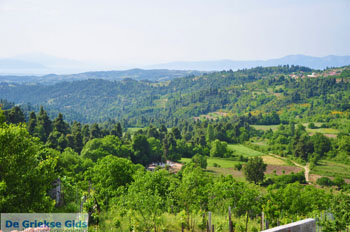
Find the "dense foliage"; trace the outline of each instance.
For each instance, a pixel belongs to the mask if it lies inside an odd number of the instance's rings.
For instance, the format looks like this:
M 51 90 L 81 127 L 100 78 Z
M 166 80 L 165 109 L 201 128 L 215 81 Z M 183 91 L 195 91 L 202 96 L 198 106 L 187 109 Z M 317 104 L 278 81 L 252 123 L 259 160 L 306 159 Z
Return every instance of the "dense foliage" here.
M 325 231 L 337 231 L 346 229 L 349 225 L 349 186 L 341 176 L 323 177 L 314 182 L 322 188 L 308 184 L 305 172 L 267 174 L 267 166 L 260 154 L 243 155 L 230 147 L 234 145 L 243 145 L 279 161 L 304 164 L 312 170 L 325 161 L 350 163 L 349 83 L 332 77 L 295 79 L 288 76 L 312 71 L 306 68 L 291 67 L 259 68 L 235 72 L 227 71 L 176 79 L 167 83 L 140 82 L 132 80 L 114 82 L 91 80 L 45 86 L 35 86 L 38 92 L 34 93 L 30 85 L 17 85 L 1 84 L 1 93 L 18 103 L 23 96 L 36 101 L 50 101 L 48 108 L 40 107 L 35 113 L 30 106 L 19 106 L 1 99 L 0 125 L 0 212 L 79 212 L 82 200 L 84 212 L 89 212 L 91 224 L 100 226 L 101 230 L 140 231 L 178 230 L 182 227 L 187 229 L 202 230 L 206 228 L 207 212 L 211 212 L 222 219 L 217 225 L 217 231 L 224 231 L 227 226 L 226 214 L 231 207 L 236 231 L 258 230 L 262 211 L 271 226 L 287 223 L 308 217 L 318 217 Z M 244 173 L 245 182 L 231 174 L 217 175 L 215 170 L 221 170 L 219 165 L 209 163 L 213 160 L 236 162 L 228 168 L 231 173 Z M 58 205 L 48 194 L 58 180 L 63 185 L 62 200 Z M 62 112 L 50 117 L 51 110 L 80 113 L 82 121 L 67 122 Z M 231 114 L 215 118 L 192 118 L 191 117 L 225 108 Z M 327 136 L 321 129 L 337 130 L 336 136 Z M 91 120 L 113 118 L 99 123 L 83 124 Z M 128 125 L 148 125 L 142 129 L 128 128 Z M 185 163 L 177 169 L 171 166 L 175 161 Z M 325 215 L 331 215 L 333 220 L 323 220 Z M 95 100 L 94 107 L 87 107 Z M 313 123 L 303 124 L 305 119 Z M 67 110 L 68 103 L 72 110 Z

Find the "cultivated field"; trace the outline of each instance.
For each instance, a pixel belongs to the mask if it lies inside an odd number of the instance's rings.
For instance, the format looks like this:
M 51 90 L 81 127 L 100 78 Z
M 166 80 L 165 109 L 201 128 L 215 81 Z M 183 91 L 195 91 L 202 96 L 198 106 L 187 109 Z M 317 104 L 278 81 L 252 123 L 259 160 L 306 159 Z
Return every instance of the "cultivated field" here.
M 311 170 L 311 174 L 314 174 L 322 176 L 332 177 L 336 177 L 338 176 L 343 178 L 350 179 L 350 165 L 340 163 L 332 161 L 325 160 L 321 160 L 317 166 L 316 166 Z
M 242 144 L 229 144 L 228 147 L 232 152 L 233 150 L 234 155 L 241 155 L 246 157 L 259 156 L 265 155 L 264 153 L 254 150 Z

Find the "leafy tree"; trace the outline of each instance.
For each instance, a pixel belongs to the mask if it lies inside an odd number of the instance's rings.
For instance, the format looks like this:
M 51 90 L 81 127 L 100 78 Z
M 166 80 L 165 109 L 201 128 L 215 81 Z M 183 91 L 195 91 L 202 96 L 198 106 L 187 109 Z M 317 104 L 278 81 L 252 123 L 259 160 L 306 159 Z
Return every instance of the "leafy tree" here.
M 118 137 L 112 135 L 108 135 L 107 137 L 101 138 L 93 139 L 86 143 L 81 152 L 81 156 L 85 158 L 88 158 L 95 162 L 99 159 L 109 155 L 112 155 L 125 158 L 130 158 L 131 154 L 131 151 L 124 145 L 122 145 L 122 143 Z
M 244 170 L 244 174 L 246 178 L 249 182 L 253 182 L 256 184 L 263 181 L 264 179 L 264 173 L 266 170 L 267 165 L 264 163 L 262 158 L 260 157 L 255 157 L 250 159 L 249 159 L 247 163 L 244 167 L 243 170 Z
M 338 194 L 334 194 L 330 205 L 331 211 L 334 217 L 334 219 L 335 231 L 339 231 L 344 230 L 350 225 L 350 199 L 349 195 L 342 192 L 343 193 Z
M 333 181 L 333 184 L 337 186 L 339 190 L 340 189 L 345 185 L 345 180 L 341 177 L 335 177 Z
M 207 165 L 207 160 L 206 156 L 201 155 L 197 153 L 197 154 L 192 157 L 191 161 L 199 166 L 204 169 L 206 169 Z
M 52 183 L 56 176 L 54 171 L 57 157 L 54 157 L 53 154 L 45 157 L 40 156 L 41 145 L 37 139 L 30 136 L 28 132 L 24 126 L 7 125 L 3 124 L 0 128 L 0 200 L 0 212 L 49 212 L 53 209 L 54 203 L 47 195 L 47 191 L 52 188 Z
M 211 145 L 210 156 L 215 157 L 225 157 L 227 153 L 227 143 L 225 142 L 221 142 L 221 141 L 217 139 L 211 143 Z
M 208 124 L 207 131 L 207 138 L 208 142 L 210 142 L 214 140 L 215 138 L 214 134 L 214 130 L 212 124 Z
M 212 180 L 208 176 L 200 167 L 195 167 L 194 164 L 190 164 L 185 167 L 182 173 L 181 183 L 177 188 L 174 194 L 175 201 L 181 208 L 185 210 L 187 219 L 187 226 L 189 226 L 189 222 L 190 216 L 194 211 L 202 210 L 206 210 L 208 206 L 207 207 L 208 201 L 208 186 L 210 186 Z
M 271 224 L 271 226 L 277 225 L 277 220 L 282 217 L 290 220 L 288 222 L 298 220 L 301 216 L 306 216 L 312 212 L 325 210 L 329 208 L 329 196 L 323 191 L 311 186 L 304 186 L 298 183 L 293 183 L 277 189 L 269 188 L 263 208 L 263 210 L 267 219 Z
M 170 187 L 171 183 L 170 175 L 167 171 L 163 170 L 160 170 L 152 172 L 138 172 L 134 177 L 135 181 L 131 183 L 127 191 L 127 195 L 122 197 L 126 199 L 124 206 L 126 211 L 128 211 L 127 217 L 132 219 L 133 226 L 136 230 L 145 231 L 149 231 L 156 228 L 161 226 L 161 220 L 158 220 L 162 213 L 166 211 L 166 202 Z
M 133 139 L 132 146 L 133 151 L 134 151 L 131 157 L 131 160 L 135 163 L 139 163 L 143 165 L 146 165 L 152 162 L 151 157 L 151 150 L 149 142 L 148 144 L 147 137 L 144 135 L 135 135 Z
M 91 168 L 88 175 L 96 192 L 97 200 L 105 205 L 108 205 L 108 201 L 113 198 L 119 196 L 118 187 L 125 186 L 133 181 L 133 176 L 137 170 L 142 169 L 143 166 L 135 165 L 129 160 L 110 155 L 109 155 L 99 160 L 95 166 Z
M 311 140 L 314 147 L 314 151 L 322 157 L 329 151 L 330 151 L 331 147 L 331 143 L 329 139 L 330 138 L 325 137 L 324 135 L 320 133 L 317 133 L 311 137 Z
M 151 137 L 146 140 L 148 141 L 150 148 L 150 161 L 153 162 L 159 162 L 161 161 L 162 153 L 162 146 L 161 142 L 157 139 L 153 137 Z
M 322 177 L 318 179 L 317 179 L 316 183 L 321 186 L 332 186 L 333 184 L 332 180 L 331 180 L 327 177 Z

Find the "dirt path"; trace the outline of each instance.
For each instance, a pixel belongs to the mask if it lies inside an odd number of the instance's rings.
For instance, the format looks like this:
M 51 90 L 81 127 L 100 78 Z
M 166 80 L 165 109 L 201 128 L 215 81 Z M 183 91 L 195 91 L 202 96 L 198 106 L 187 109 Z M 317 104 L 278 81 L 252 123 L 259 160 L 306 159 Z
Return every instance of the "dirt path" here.
M 291 161 L 292 163 L 298 167 L 302 168 L 303 170 L 304 168 L 305 178 L 306 182 L 309 183 L 310 183 L 309 178 L 310 169 L 309 166 L 310 164 L 308 163 L 304 166 L 301 165 L 292 160 Z M 277 159 L 277 157 L 281 159 L 286 160 L 286 158 L 284 157 L 279 156 L 275 154 L 269 154 L 276 157 Z
M 291 162 L 295 165 L 304 169 L 305 171 L 305 179 L 307 183 L 311 182 L 309 180 L 309 171 L 310 173 L 309 163 L 308 163 L 304 166 L 303 166 L 299 164 L 294 161 L 291 160 Z

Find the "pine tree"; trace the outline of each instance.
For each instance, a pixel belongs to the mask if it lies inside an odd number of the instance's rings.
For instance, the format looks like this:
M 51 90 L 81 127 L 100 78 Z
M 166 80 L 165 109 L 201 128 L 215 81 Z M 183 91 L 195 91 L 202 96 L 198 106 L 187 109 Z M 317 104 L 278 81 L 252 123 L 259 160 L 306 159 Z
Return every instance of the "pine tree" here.
M 37 120 L 35 112 L 32 111 L 30 114 L 30 115 L 27 127 L 28 132 L 32 135 L 34 135 L 36 126 L 37 126 Z
M 52 123 L 50 119 L 47 114 L 47 112 L 43 109 L 43 105 L 42 107 L 41 105 L 39 113 L 37 126 L 39 127 L 42 126 L 43 130 L 43 134 L 40 134 L 42 141 L 46 142 L 47 139 L 52 130 Z
M 95 124 L 92 124 L 90 131 L 90 140 L 96 138 L 100 138 L 101 136 L 101 131 L 97 123 L 93 123 Z
M 63 115 L 60 113 L 59 113 L 57 118 L 55 119 L 54 120 L 52 124 L 53 124 L 53 129 L 65 135 L 67 134 L 69 129 L 69 125 L 63 120 Z
M 83 144 L 85 144 L 89 141 L 90 137 L 90 133 L 89 124 L 88 126 L 87 124 L 83 126 L 82 131 L 83 140 Z
M 81 129 L 81 124 L 75 121 L 74 122 L 72 128 L 73 141 L 74 145 L 73 149 L 78 153 L 80 153 L 84 145 L 83 142 L 83 137 Z

